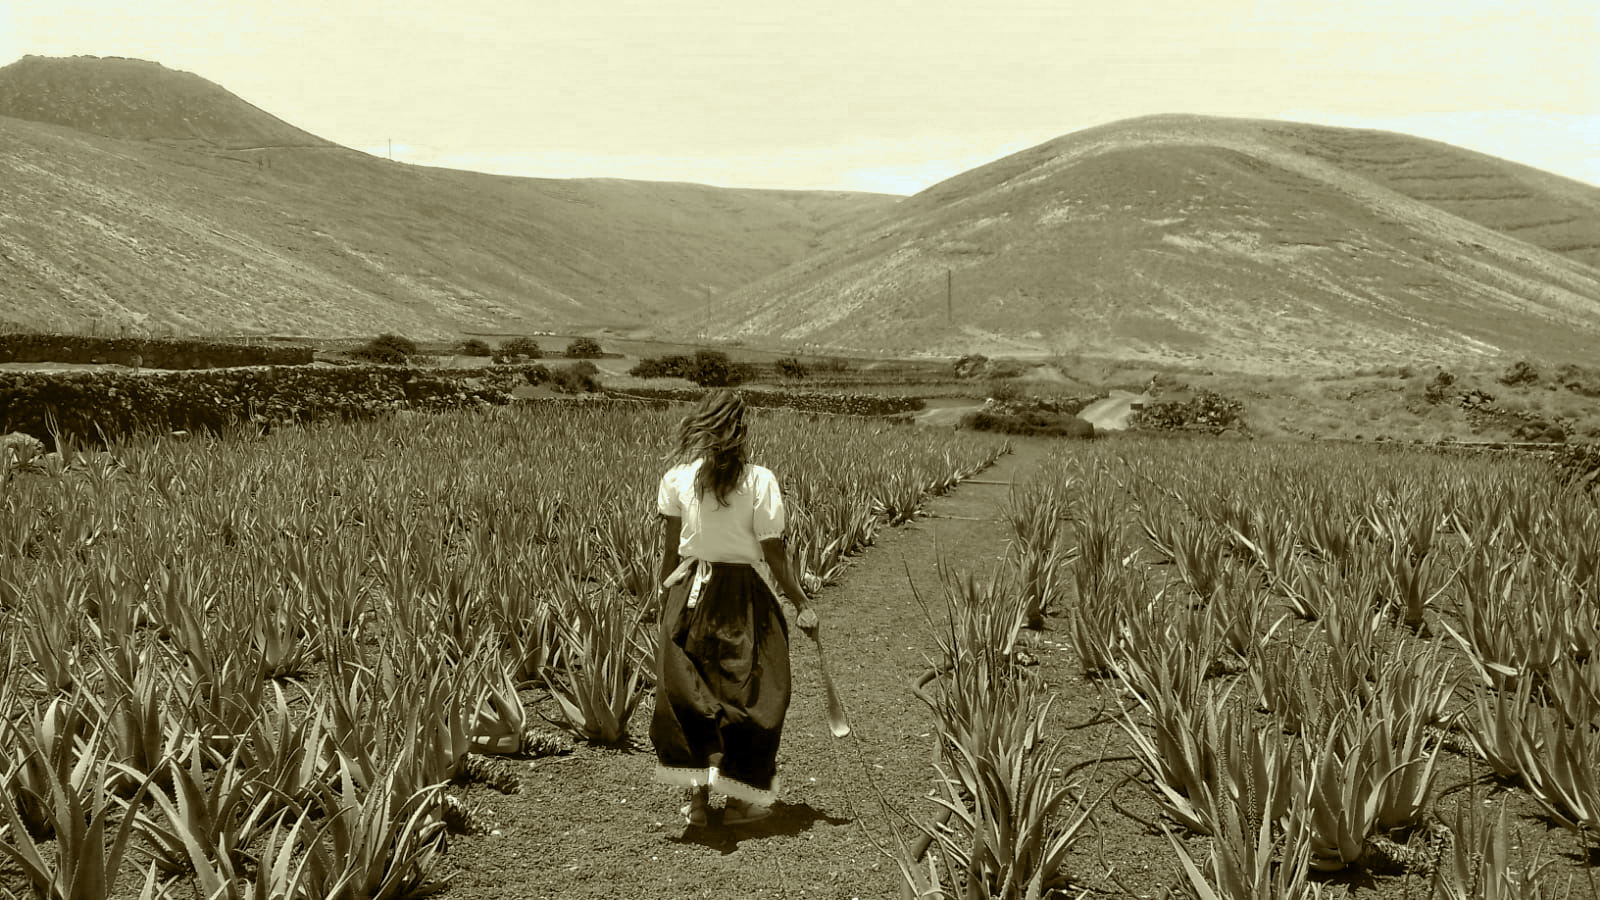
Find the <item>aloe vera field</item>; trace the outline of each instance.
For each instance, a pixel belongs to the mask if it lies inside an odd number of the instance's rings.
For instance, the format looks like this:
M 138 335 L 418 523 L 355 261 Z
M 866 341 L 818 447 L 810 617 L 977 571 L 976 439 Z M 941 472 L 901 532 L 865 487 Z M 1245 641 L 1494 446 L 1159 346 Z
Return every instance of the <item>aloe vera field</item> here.
M 854 730 L 835 739 L 824 724 L 817 652 L 794 633 L 795 693 L 779 758 L 783 785 L 772 818 L 743 827 L 683 825 L 674 790 L 649 782 L 658 527 L 653 500 L 680 407 L 594 402 L 530 405 L 187 438 L 145 437 L 90 451 L 63 440 L 50 465 L 6 472 L 0 490 L 0 786 L 0 893 L 57 898 L 750 897 L 1553 898 L 1598 896 L 1591 839 L 1600 825 L 1600 507 L 1535 457 L 1302 443 L 1119 436 L 1075 443 L 926 430 L 887 420 L 763 411 L 753 420 L 751 457 L 776 472 L 789 505 L 788 553 L 822 613 L 822 642 Z

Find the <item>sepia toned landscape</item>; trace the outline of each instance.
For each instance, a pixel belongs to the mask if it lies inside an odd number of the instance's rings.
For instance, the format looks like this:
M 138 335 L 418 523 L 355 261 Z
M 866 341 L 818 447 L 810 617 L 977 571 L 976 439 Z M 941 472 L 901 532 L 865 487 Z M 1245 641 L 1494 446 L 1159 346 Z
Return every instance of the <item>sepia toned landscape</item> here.
M 1076 131 L 904 196 L 604 179 L 540 179 L 417 166 L 356 151 L 304 131 L 199 76 L 140 59 L 29 56 L 0 69 L 0 897 L 69 898 L 1275 898 L 1600 898 L 1600 662 L 1600 188 L 1473 151 L 1398 133 L 1250 119 L 1161 114 Z M 791 630 L 795 692 L 783 738 L 775 814 L 751 825 L 685 825 L 678 791 L 650 782 L 660 538 L 653 495 L 685 405 L 715 387 L 737 387 L 753 408 L 751 458 L 774 470 L 790 505 L 788 555 L 822 616 L 820 648 Z M 820 667 L 824 655 L 852 729 L 830 732 Z

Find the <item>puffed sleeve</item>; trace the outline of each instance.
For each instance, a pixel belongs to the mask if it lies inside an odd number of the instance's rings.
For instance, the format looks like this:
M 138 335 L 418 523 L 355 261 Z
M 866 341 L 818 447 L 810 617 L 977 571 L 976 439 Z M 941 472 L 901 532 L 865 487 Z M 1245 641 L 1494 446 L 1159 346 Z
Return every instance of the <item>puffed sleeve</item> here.
M 683 513 L 681 498 L 681 492 L 677 487 L 679 467 L 674 467 L 664 474 L 658 487 L 657 510 L 660 515 L 674 517 L 682 517 Z
M 765 540 L 782 537 L 785 525 L 785 510 L 781 493 L 777 480 L 769 470 L 760 467 L 756 473 L 753 498 L 754 516 L 753 528 L 757 540 Z

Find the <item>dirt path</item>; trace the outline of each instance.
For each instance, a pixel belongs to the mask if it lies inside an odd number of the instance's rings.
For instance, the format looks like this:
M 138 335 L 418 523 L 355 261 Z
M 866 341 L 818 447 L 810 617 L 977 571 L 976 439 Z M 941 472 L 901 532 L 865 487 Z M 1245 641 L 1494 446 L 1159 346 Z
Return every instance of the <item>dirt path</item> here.
M 502 834 L 456 838 L 445 860 L 444 872 L 454 871 L 446 898 L 736 898 L 763 897 L 890 898 L 899 896 L 901 877 L 883 847 L 897 822 L 884 806 L 927 814 L 934 748 L 931 715 L 909 690 L 936 652 L 932 628 L 913 594 L 918 592 L 936 616 L 943 607 L 938 561 L 960 569 L 989 572 L 1004 553 L 1009 530 L 1001 516 L 1011 480 L 1025 478 L 1049 452 L 1050 442 L 1029 438 L 977 478 L 929 504 L 925 516 L 905 526 L 880 532 L 876 544 L 854 560 L 841 581 L 817 595 L 828 661 L 855 731 L 843 740 L 829 734 L 814 650 L 801 639 L 793 642 L 794 694 L 780 757 L 782 796 L 770 820 L 740 829 L 686 827 L 678 816 L 679 796 L 649 780 L 653 756 L 646 740 L 618 750 L 582 747 L 574 755 L 524 763 L 524 790 L 508 797 L 477 786 L 468 788 L 469 800 L 487 805 Z M 634 731 L 644 733 L 651 712 L 648 698 L 633 717 Z
M 1128 391 L 1112 390 L 1109 396 L 1085 407 L 1077 416 L 1094 425 L 1096 432 L 1119 430 L 1126 430 L 1135 403 L 1145 404 L 1151 401 L 1147 394 L 1134 394 Z

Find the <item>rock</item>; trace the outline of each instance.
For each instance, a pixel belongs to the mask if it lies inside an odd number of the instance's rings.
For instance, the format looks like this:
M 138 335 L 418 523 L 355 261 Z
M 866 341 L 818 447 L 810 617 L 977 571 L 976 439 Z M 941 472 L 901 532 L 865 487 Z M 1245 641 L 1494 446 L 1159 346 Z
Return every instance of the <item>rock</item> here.
M 1065 424 L 1064 432 L 1065 436 L 1073 438 L 1092 439 L 1095 435 L 1095 427 L 1092 423 L 1081 418 L 1074 417 Z
M 20 432 L 14 432 L 0 437 L 0 456 L 9 466 L 27 466 L 45 454 L 45 444 L 33 436 Z

